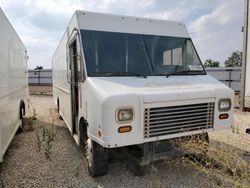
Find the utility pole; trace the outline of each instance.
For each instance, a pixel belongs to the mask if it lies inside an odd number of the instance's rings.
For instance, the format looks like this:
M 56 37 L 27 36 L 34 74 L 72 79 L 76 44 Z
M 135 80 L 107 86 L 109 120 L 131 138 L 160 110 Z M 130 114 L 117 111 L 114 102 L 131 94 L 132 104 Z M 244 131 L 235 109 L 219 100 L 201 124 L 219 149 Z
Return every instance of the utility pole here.
M 245 110 L 245 95 L 246 77 L 246 71 L 247 61 L 247 57 L 248 43 L 247 45 L 248 39 L 248 27 L 249 9 L 249 0 L 245 0 L 244 5 L 244 19 L 243 36 L 243 48 L 242 63 L 241 78 L 241 82 L 240 99 L 240 110 L 243 111 Z

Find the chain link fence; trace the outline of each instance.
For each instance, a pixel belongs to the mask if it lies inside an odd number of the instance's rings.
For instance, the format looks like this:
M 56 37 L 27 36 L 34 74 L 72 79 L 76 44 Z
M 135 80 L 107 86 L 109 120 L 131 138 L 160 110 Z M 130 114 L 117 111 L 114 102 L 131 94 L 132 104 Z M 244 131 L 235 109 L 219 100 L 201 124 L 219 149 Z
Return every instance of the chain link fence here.
M 40 70 L 29 70 L 28 73 L 28 77 L 29 85 L 34 86 L 52 86 L 52 70 L 50 69 L 42 69 Z
M 216 68 L 206 68 L 206 70 L 207 74 L 212 76 L 222 82 L 226 85 L 233 89 L 236 93 L 239 93 L 240 91 L 240 87 L 241 67 L 231 68 L 220 67 Z M 38 86 L 52 86 L 52 70 L 50 69 L 43 69 L 41 70 L 29 70 L 29 85 Z

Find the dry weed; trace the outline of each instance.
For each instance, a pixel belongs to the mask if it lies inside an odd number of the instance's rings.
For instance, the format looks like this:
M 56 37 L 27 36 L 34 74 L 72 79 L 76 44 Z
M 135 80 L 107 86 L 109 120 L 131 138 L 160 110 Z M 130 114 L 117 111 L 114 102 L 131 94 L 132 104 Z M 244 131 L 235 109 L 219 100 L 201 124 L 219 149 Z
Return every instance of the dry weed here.
M 217 142 L 209 143 L 205 137 L 206 134 L 192 136 L 187 139 L 176 139 L 174 142 L 175 145 L 186 154 L 184 160 L 184 164 L 185 162 L 194 166 L 200 172 L 204 173 L 208 178 L 211 182 L 216 182 L 213 187 L 221 186 L 225 186 L 229 184 L 238 187 L 250 187 L 250 162 L 245 159 L 245 151 L 231 146 L 224 143 Z
M 47 128 L 45 127 L 36 130 L 36 136 L 37 140 L 38 152 L 39 152 L 43 151 L 45 158 L 51 160 L 52 149 L 53 147 L 53 142 L 56 141 L 56 130 L 54 124 L 54 122 L 53 121 L 51 127 Z

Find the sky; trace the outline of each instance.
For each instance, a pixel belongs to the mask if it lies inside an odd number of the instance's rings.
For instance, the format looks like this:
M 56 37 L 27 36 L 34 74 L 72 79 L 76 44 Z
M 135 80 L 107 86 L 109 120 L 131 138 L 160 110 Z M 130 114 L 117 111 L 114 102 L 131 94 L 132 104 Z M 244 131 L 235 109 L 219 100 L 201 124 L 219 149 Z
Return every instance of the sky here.
M 243 36 L 242 32 L 244 5 L 244 0 L 153 0 L 64 0 L 0 0 L 0 5 L 12 24 L 28 50 L 29 60 L 28 65 L 30 69 L 40 66 L 47 68 L 51 68 L 51 58 L 75 10 L 81 10 L 115 14 L 153 18 L 179 21 L 185 23 L 202 61 L 211 58 L 212 60 L 219 61 L 222 66 L 224 62 L 233 51 L 238 50 L 242 51 Z

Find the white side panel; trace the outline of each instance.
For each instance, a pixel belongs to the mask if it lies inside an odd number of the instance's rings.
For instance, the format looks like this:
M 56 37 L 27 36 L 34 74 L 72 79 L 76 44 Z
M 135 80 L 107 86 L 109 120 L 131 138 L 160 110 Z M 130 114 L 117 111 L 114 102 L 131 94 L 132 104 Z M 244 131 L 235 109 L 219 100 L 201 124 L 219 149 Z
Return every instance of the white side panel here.
M 22 42 L 11 25 L 1 9 L 0 10 L 0 23 L 1 27 L 0 38 L 0 87 L 0 161 L 2 161 L 2 158 L 15 134 L 20 122 L 20 101 L 23 100 L 27 106 L 28 90 L 27 67 L 27 57 L 26 50 Z
M 67 76 L 67 49 L 68 35 L 67 31 L 66 31 L 63 36 L 63 37 L 58 46 L 53 56 L 52 61 L 52 72 L 53 92 L 53 97 L 56 104 L 57 104 L 57 100 L 59 100 L 59 105 L 60 113 L 68 127 L 70 131 L 71 132 L 72 132 L 71 111 L 71 107 L 70 88 L 70 84 L 68 83 Z M 71 21 L 69 28 L 73 28 L 77 25 L 73 25 L 76 23 L 74 15 Z M 73 29 L 69 29 L 69 36 Z

